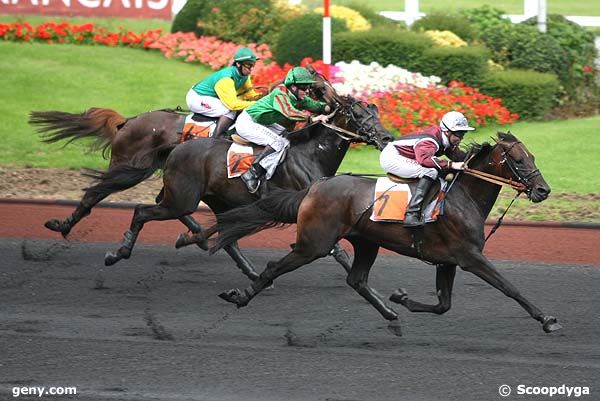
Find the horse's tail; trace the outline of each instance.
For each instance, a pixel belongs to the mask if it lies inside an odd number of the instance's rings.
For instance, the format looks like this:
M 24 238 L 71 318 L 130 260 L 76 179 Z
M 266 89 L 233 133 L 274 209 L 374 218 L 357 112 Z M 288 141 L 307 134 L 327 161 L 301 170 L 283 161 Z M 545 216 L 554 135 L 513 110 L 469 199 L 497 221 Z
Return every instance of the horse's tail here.
M 45 143 L 53 143 L 65 139 L 70 139 L 64 146 L 76 140 L 87 137 L 93 137 L 97 138 L 97 142 L 90 147 L 94 150 L 102 149 L 103 153 L 109 148 L 115 135 L 120 128 L 126 123 L 127 119 L 117 112 L 111 109 L 101 108 L 92 108 L 80 114 L 76 114 L 58 111 L 32 111 L 30 114 L 29 124 L 40 126 L 36 131 L 41 134 Z
M 155 148 L 143 155 L 143 160 L 134 158 L 133 162 L 140 162 L 140 164 L 133 165 L 129 164 L 119 165 L 110 168 L 105 172 L 97 170 L 88 169 L 82 174 L 99 182 L 91 187 L 85 188 L 86 192 L 98 196 L 107 196 L 115 192 L 126 190 L 149 178 L 155 171 L 163 166 L 164 160 L 175 145 L 163 145 Z
M 296 223 L 300 204 L 307 194 L 310 188 L 307 188 L 299 191 L 289 190 L 273 190 L 268 197 L 259 200 L 249 205 L 237 208 L 218 215 L 217 229 L 219 234 L 215 244 L 209 251 L 213 253 L 243 237 L 262 230 L 273 227 Z

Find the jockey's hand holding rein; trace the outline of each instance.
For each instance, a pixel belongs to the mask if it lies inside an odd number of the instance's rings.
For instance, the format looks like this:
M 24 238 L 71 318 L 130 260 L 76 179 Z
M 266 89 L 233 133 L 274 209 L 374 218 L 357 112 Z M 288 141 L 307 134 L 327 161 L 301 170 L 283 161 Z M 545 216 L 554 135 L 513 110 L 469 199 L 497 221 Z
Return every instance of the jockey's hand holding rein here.
M 452 161 L 450 162 L 449 163 L 449 168 L 453 170 L 464 170 L 465 168 L 466 167 L 464 162 L 458 162 Z
M 311 117 L 310 120 L 311 123 L 320 122 L 327 122 L 329 118 L 329 116 L 327 115 L 316 115 L 318 116 Z

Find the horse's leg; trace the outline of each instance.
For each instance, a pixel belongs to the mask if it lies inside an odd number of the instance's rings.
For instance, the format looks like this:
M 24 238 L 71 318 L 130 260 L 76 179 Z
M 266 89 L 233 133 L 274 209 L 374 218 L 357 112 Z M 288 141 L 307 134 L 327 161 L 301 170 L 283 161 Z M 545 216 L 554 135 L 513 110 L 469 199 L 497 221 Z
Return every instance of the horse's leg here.
M 198 245 L 202 250 L 208 250 L 208 245 L 206 240 L 217 232 L 216 227 L 216 223 L 207 229 L 197 233 L 190 229 L 192 232 L 191 236 L 186 233 L 180 234 L 176 242 L 176 248 L 179 248 L 194 244 Z
M 442 314 L 448 311 L 451 306 L 451 298 L 456 269 L 456 265 L 436 265 L 436 286 L 438 301 L 439 301 L 437 305 L 425 304 L 409 299 L 405 290 L 399 289 L 392 294 L 389 299 L 394 302 L 402 305 L 412 312 L 425 312 L 438 314 Z
M 242 254 L 240 249 L 239 249 L 237 241 L 223 248 L 228 254 L 236 263 L 238 267 L 250 280 L 254 281 L 259 277 L 258 273 L 254 269 L 251 262 Z
M 246 306 L 256 295 L 266 288 L 272 285 L 274 280 L 278 277 L 292 271 L 317 259 L 328 255 L 337 238 L 332 238 L 331 229 L 327 234 L 331 238 L 310 238 L 299 231 L 298 236 L 303 237 L 303 240 L 299 241 L 291 252 L 277 262 L 268 262 L 267 267 L 252 284 L 242 291 L 236 288 L 219 294 L 219 297 L 240 307 Z M 308 232 L 312 231 L 309 228 Z
M 519 303 L 534 319 L 542 323 L 545 332 L 552 332 L 562 328 L 555 317 L 543 314 L 540 310 L 519 293 L 518 289 L 500 274 L 490 261 L 480 253 L 471 253 L 464 261 L 460 263 L 460 267 L 464 270 L 473 273 L 488 283 Z
M 350 273 L 351 267 L 350 262 L 350 258 L 348 254 L 343 248 L 339 242 L 337 243 L 336 243 L 331 251 L 331 254 L 338 263 L 341 264 L 347 273 Z
M 350 240 L 354 248 L 354 258 L 351 270 L 347 277 L 346 281 L 354 290 L 371 304 L 386 320 L 390 321 L 388 328 L 394 335 L 401 336 L 401 330 L 399 316 L 392 308 L 387 305 L 379 294 L 368 285 L 368 278 L 370 270 L 378 254 L 379 246 L 365 239 L 359 238 Z

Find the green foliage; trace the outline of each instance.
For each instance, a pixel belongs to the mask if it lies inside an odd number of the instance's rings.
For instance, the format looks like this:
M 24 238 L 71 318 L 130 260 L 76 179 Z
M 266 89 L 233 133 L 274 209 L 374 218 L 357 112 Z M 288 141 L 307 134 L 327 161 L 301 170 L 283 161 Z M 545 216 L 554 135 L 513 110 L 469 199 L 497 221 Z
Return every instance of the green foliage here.
M 469 47 L 432 47 L 425 50 L 418 60 L 417 70 L 424 75 L 435 75 L 442 78 L 442 83 L 446 84 L 450 81 L 455 80 L 460 81 L 470 86 L 477 86 L 481 81 L 488 69 L 487 64 L 490 54 L 487 48 L 479 46 L 471 46 Z
M 314 59 L 321 59 L 323 54 L 322 39 L 322 16 L 314 13 L 310 13 L 291 20 L 282 27 L 278 40 L 275 47 L 275 61 L 281 65 L 287 63 L 298 65 L 301 60 L 306 57 L 310 57 Z M 338 45 L 335 33 L 348 31 L 345 21 L 337 18 L 331 18 L 331 26 L 334 46 L 332 46 L 334 50 Z
M 554 102 L 555 97 L 559 89 L 559 82 L 554 74 L 542 73 L 526 70 L 507 70 L 491 72 L 484 77 L 480 87 L 481 92 L 491 96 L 503 99 L 503 104 L 512 112 L 520 114 L 522 118 L 529 118 L 538 119 L 546 117 Z
M 175 17 L 171 27 L 171 32 L 193 32 L 199 36 L 204 33 L 204 29 L 198 25 L 198 20 L 208 13 L 210 9 L 209 7 L 210 3 L 208 0 L 188 0 L 183 7 Z
M 506 13 L 502 10 L 486 5 L 480 7 L 467 9 L 462 11 L 461 14 L 465 16 L 478 35 L 498 25 L 510 25 L 511 21 L 503 17 Z
M 497 24 L 482 32 L 481 39 L 493 52 L 492 59 L 505 67 L 531 69 L 540 72 L 553 72 L 565 83 L 568 79 L 568 69 L 569 61 L 566 53 L 555 39 L 549 35 L 541 33 L 533 26 L 518 24 Z
M 465 16 L 457 14 L 441 13 L 431 13 L 416 21 L 411 28 L 416 31 L 436 30 L 443 31 L 451 31 L 462 39 L 467 42 L 471 42 L 475 39 L 476 33 Z
M 205 34 L 215 36 L 223 40 L 244 44 L 253 43 L 264 43 L 271 44 L 275 42 L 283 25 L 287 23 L 286 13 L 276 6 L 273 0 L 221 0 L 214 6 L 210 8 L 209 12 L 202 16 L 199 22 Z
M 424 35 L 409 31 L 392 31 L 381 29 L 374 29 L 366 32 L 351 32 L 341 33 L 334 36 L 335 45 L 332 50 L 332 57 L 334 62 L 341 61 L 349 62 L 356 59 L 365 65 L 375 61 L 384 66 L 391 64 L 411 70 L 417 67 L 419 59 L 426 49 L 432 47 L 432 41 Z
M 552 14 L 547 17 L 547 33 L 557 41 L 561 47 L 568 55 L 569 62 L 568 71 L 567 89 L 572 94 L 578 86 L 586 86 L 593 83 L 585 80 L 586 76 L 583 70 L 583 66 L 594 66 L 594 61 L 598 54 L 595 44 L 595 35 L 589 31 L 575 23 L 571 22 L 561 15 Z M 538 23 L 536 18 L 530 18 L 522 23 L 529 25 L 534 26 Z

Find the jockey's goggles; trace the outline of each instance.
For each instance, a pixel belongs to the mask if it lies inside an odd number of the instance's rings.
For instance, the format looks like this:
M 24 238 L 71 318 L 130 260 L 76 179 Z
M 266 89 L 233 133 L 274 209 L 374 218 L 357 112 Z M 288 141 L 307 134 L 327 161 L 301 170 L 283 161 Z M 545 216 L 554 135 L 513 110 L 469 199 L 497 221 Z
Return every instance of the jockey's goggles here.
M 449 131 L 450 133 L 451 134 L 461 139 L 463 139 L 467 131 Z
M 298 89 L 298 90 L 307 91 L 310 89 L 311 85 L 309 84 L 295 84 Z
M 255 63 L 251 62 L 242 62 L 241 65 L 246 68 L 251 69 L 255 66 Z

